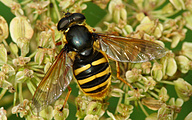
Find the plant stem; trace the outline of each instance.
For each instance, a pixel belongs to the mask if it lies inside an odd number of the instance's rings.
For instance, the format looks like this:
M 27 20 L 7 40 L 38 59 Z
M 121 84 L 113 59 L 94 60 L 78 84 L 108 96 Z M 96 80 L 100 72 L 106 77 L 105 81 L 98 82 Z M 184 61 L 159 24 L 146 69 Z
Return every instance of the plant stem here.
M 145 109 L 144 108 L 140 101 L 138 101 L 139 105 L 146 116 L 150 116 L 149 115 Z
M 19 83 L 19 100 L 21 104 L 23 102 L 22 89 L 22 83 Z
M 7 89 L 3 88 L 3 89 L 0 94 L 0 101 L 1 99 L 4 95 L 6 93 Z
M 174 83 L 173 82 L 165 81 L 159 81 L 160 83 L 164 83 L 170 85 L 174 85 Z

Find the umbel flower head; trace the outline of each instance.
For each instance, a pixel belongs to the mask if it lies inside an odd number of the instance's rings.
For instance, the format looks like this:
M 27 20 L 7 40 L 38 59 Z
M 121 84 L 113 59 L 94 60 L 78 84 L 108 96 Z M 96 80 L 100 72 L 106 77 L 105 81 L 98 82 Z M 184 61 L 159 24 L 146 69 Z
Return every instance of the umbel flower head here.
M 156 119 L 162 120 L 165 119 L 184 119 L 188 120 L 192 119 L 191 111 L 183 112 L 182 109 L 191 110 L 182 105 L 187 103 L 191 100 L 192 92 L 192 88 L 190 78 L 192 67 L 192 44 L 190 35 L 192 32 L 192 0 L 155 0 L 132 0 L 128 2 L 121 0 L 68 0 L 36 1 L 24 0 L 19 2 L 12 0 L 1 0 L 0 5 L 9 9 L 7 10 L 1 9 L 0 22 L 0 107 L 0 119 L 7 120 L 11 115 L 29 120 L 33 119 L 48 120 L 54 119 L 58 120 L 63 119 L 75 119 L 94 120 L 105 119 L 109 120 L 130 119 L 143 119 L 145 115 L 145 120 Z M 159 59 L 151 61 L 147 61 L 142 63 L 119 63 L 120 73 L 120 77 L 130 85 L 125 84 L 116 77 L 117 72 L 115 62 L 109 58 L 109 63 L 111 67 L 112 75 L 112 80 L 110 89 L 103 100 L 96 100 L 84 94 L 79 90 L 75 80 L 70 83 L 73 89 L 65 107 L 63 107 L 64 99 L 67 95 L 67 89 L 60 98 L 56 99 L 54 103 L 50 105 L 38 113 L 35 113 L 32 108 L 32 97 L 35 93 L 37 87 L 52 64 L 57 55 L 66 43 L 66 39 L 64 33 L 57 31 L 57 26 L 58 22 L 66 12 L 75 13 L 81 13 L 86 16 L 86 22 L 81 23 L 91 31 L 101 33 L 147 40 L 154 42 L 162 46 L 166 51 L 165 56 Z M 137 114 L 138 108 L 143 114 L 142 118 Z M 176 93 L 174 97 L 172 91 Z M 12 18 L 6 18 L 12 15 Z

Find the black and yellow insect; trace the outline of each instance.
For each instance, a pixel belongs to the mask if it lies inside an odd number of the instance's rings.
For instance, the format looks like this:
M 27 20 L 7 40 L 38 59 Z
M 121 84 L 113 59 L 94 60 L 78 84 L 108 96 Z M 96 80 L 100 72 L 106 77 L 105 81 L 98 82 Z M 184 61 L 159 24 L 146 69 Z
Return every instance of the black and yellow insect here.
M 77 80 L 79 87 L 84 94 L 93 97 L 91 98 L 102 100 L 107 94 L 110 87 L 111 81 L 111 69 L 109 64 L 108 59 L 109 58 L 117 62 L 117 77 L 126 84 L 130 86 L 126 81 L 119 77 L 119 66 L 118 62 L 130 62 L 134 63 L 143 62 L 149 61 L 155 59 L 159 59 L 165 55 L 165 49 L 156 43 L 150 41 L 133 38 L 129 38 L 105 34 L 97 33 L 90 31 L 86 26 L 84 22 L 86 17 L 80 13 L 66 13 L 64 17 L 59 21 L 57 27 L 60 32 L 62 30 L 67 42 L 56 58 L 52 65 L 49 69 L 45 75 L 43 79 L 38 86 L 35 93 L 33 97 L 33 104 L 38 112 L 53 102 L 68 88 L 69 91 L 66 97 L 64 105 L 65 105 L 71 91 L 69 85 L 73 77 Z

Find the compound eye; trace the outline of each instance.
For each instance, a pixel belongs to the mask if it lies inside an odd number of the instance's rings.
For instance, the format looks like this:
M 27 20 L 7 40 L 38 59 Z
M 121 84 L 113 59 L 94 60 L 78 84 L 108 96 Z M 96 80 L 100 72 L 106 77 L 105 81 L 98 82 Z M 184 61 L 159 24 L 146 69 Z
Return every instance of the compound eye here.
M 62 18 L 58 23 L 57 27 L 58 31 L 64 31 L 68 29 L 70 27 L 75 24 L 80 24 L 85 20 L 85 16 L 83 14 L 79 13 L 75 13 L 71 14 L 72 13 L 67 13 L 66 12 L 65 17 Z
M 72 19 L 74 20 L 70 20 L 76 23 L 81 23 L 86 19 L 84 15 L 80 13 L 75 13 L 70 16 L 71 18 Z
M 65 17 L 61 19 L 58 23 L 57 27 L 58 31 L 62 30 L 62 31 L 67 29 L 69 24 L 70 24 L 68 18 L 65 18 Z

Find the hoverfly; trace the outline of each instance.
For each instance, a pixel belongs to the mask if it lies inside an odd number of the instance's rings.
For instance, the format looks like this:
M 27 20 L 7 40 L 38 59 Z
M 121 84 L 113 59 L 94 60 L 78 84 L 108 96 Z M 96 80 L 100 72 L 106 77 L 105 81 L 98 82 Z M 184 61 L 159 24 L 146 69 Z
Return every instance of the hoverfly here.
M 92 32 L 86 27 L 84 23 L 86 18 L 83 14 L 79 13 L 70 13 L 68 12 L 58 23 L 57 27 L 58 31 L 62 31 L 65 37 L 67 42 L 62 49 L 38 86 L 35 93 L 33 97 L 33 104 L 38 112 L 53 102 L 68 88 L 68 93 L 65 99 L 64 107 L 69 96 L 71 89 L 69 85 L 73 77 L 76 79 L 79 87 L 84 94 L 90 96 L 95 99 L 102 100 L 107 94 L 110 87 L 111 81 L 111 70 L 108 59 L 109 58 L 117 62 L 117 77 L 125 83 L 130 86 L 126 81 L 119 77 L 119 66 L 118 62 L 129 62 L 133 63 L 144 62 L 149 61 L 155 59 L 159 59 L 165 55 L 165 49 L 158 44 L 150 41 L 140 39 L 124 37 L 117 36 L 106 34 Z M 100 45 L 95 45 L 97 43 Z

